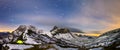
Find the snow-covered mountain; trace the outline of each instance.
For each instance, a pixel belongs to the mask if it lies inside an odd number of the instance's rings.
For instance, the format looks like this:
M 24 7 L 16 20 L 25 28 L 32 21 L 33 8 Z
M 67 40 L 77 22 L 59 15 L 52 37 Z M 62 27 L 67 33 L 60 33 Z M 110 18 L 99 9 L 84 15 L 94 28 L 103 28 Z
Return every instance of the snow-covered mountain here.
M 8 32 L 0 32 L 0 44 L 5 43 L 6 43 L 6 40 L 4 40 L 8 38 L 7 37 L 11 34 Z
M 116 48 L 119 49 L 116 47 L 120 46 L 120 28 L 116 29 L 115 29 L 107 32 L 103 34 L 96 39 L 95 38 L 94 42 L 92 42 L 87 45 L 86 46 L 90 48 L 103 47 L 104 49 L 108 49 L 108 50 L 112 49 L 112 50 Z
M 20 26 L 16 29 L 16 30 L 12 32 L 14 38 L 13 38 L 11 42 L 16 43 L 18 41 L 16 40 L 21 40 L 26 44 L 37 44 L 50 43 L 54 43 L 48 35 L 44 34 L 42 34 L 43 32 L 44 31 L 40 30 L 33 26 L 29 25 L 30 26 L 22 25 Z
M 58 28 L 60 29 L 52 29 L 52 31 L 48 32 L 41 30 L 35 27 L 30 25 L 28 26 L 24 25 L 20 25 L 18 28 L 6 37 L 2 40 L 4 41 L 0 41 L 3 45 L 4 44 L 3 46 L 5 47 L 6 46 L 13 47 L 11 48 L 9 49 L 16 48 L 12 46 L 14 46 L 18 45 L 22 46 L 33 45 L 29 47 L 23 47 L 26 48 L 34 47 L 30 49 L 32 49 L 35 47 L 33 46 L 40 48 L 45 48 L 43 49 L 50 47 L 51 49 L 51 47 L 55 49 L 53 50 L 64 50 L 62 49 L 67 50 L 90 50 L 88 49 L 93 50 L 97 50 L 95 49 L 103 50 L 101 49 L 108 50 L 113 49 L 120 48 L 119 45 L 120 47 L 120 29 L 117 29 L 109 31 L 100 36 L 96 38 L 88 37 L 90 36 L 86 36 L 80 35 L 82 36 L 77 36 L 72 33 L 67 29 L 66 28 L 64 29 Z M 21 40 L 23 44 L 19 44 L 18 41 Z
M 49 35 L 48 36 L 47 32 L 43 32 L 43 31 L 38 29 L 38 28 L 35 27 L 30 25 L 28 26 L 24 25 L 20 25 L 16 30 L 11 33 L 11 34 L 6 40 L 8 44 L 7 46 L 11 46 L 11 44 L 17 44 L 18 39 L 19 40 L 23 41 L 23 44 L 30 45 L 42 45 L 43 46 L 49 44 L 56 44 L 52 46 L 54 46 L 57 47 L 55 46 L 59 47 L 57 46 L 61 47 L 65 48 L 63 47 L 67 48 L 69 47 L 70 48 L 78 48 L 79 46 L 71 42 L 70 40 L 74 38 L 71 36 L 72 35 L 68 33 L 56 35 L 54 36 L 50 36 L 53 34 Z M 74 39 L 73 41 L 75 41 Z M 6 46 L 5 44 L 4 46 Z

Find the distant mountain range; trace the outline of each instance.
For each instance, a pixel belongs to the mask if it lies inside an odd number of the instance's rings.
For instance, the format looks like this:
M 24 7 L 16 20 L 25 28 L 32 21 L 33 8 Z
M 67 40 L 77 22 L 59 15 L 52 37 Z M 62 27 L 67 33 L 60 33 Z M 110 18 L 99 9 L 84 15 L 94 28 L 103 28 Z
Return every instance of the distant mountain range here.
M 62 32 L 59 33 L 53 36 L 51 33 L 52 36 L 48 35 L 48 33 L 44 33 L 44 31 L 42 31 L 35 27 L 31 25 L 28 26 L 24 25 L 20 25 L 16 30 L 11 33 L 7 32 L 2 32 L 0 33 L 0 37 L 3 37 L 0 40 L 0 44 L 3 44 L 4 49 L 5 47 L 6 46 L 10 48 L 8 49 L 13 49 L 13 47 L 12 47 L 8 44 L 17 44 L 19 45 L 18 41 L 21 42 L 23 42 L 23 45 L 37 45 L 41 48 L 45 48 L 49 47 L 46 45 L 51 44 L 49 45 L 55 48 L 53 49 L 64 50 L 62 49 L 71 50 L 69 49 L 74 50 L 93 50 L 97 49 L 104 50 L 108 50 L 119 49 L 120 45 L 120 28 L 113 30 L 109 31 L 98 37 L 94 38 L 87 36 L 82 36 L 84 35 L 78 36 L 77 36 L 73 34 L 74 33 L 70 34 L 71 32 L 62 33 Z M 71 29 L 74 30 L 76 29 Z M 80 32 L 82 32 L 81 30 Z M 54 31 L 53 33 L 55 33 Z M 7 43 L 8 45 L 6 45 Z

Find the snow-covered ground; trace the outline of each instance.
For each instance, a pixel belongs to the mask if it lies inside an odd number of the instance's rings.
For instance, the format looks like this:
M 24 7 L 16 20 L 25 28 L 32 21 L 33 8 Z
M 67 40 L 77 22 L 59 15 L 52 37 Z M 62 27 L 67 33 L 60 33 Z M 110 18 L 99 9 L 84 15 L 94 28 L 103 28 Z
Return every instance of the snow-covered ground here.
M 16 44 L 4 44 L 3 46 L 5 47 L 6 46 L 10 48 L 7 50 L 17 49 L 22 50 L 34 47 L 33 45 L 24 45 L 18 44 L 20 45 Z

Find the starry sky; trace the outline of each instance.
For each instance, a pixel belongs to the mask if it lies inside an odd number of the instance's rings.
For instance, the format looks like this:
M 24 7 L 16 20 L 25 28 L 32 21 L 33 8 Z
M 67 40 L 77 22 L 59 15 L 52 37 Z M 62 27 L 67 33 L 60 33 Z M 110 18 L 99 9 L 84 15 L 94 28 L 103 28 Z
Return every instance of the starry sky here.
M 0 0 L 0 31 L 11 31 L 15 29 L 20 25 L 33 25 L 42 29 L 42 28 L 47 30 L 49 27 L 53 27 L 54 25 L 61 26 L 66 26 L 76 28 L 85 31 L 97 31 L 104 32 L 112 29 L 119 28 L 120 28 L 120 0 Z

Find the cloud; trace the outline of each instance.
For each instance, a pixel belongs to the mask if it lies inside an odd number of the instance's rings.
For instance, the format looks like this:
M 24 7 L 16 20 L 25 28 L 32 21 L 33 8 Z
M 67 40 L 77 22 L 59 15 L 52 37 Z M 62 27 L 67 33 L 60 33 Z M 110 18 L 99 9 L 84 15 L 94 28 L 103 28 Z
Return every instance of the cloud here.
M 17 28 L 15 28 L 16 26 L 15 25 L 11 25 L 0 23 L 0 32 L 11 32 Z
M 103 8 L 103 5 L 100 5 L 103 3 L 101 2 L 102 3 L 98 2 L 96 4 L 95 0 L 94 2 L 89 2 L 91 1 L 87 2 L 88 1 L 84 2 L 84 6 L 83 4 L 82 9 L 80 6 L 81 10 L 76 12 L 78 13 L 74 15 L 75 16 L 69 19 L 68 20 L 69 23 L 73 24 L 80 25 L 79 27 L 83 27 L 85 31 L 86 30 L 98 30 L 103 28 L 104 27 L 103 24 L 100 23 L 102 19 L 103 20 L 104 19 L 100 16 L 102 16 L 106 15 L 102 12 L 104 12 Z M 100 18 L 101 20 L 99 20 Z M 78 7 L 79 7 L 79 6 L 78 5 Z M 97 18 L 98 18 L 98 19 L 97 20 Z M 102 25 L 102 26 L 101 27 L 101 25 Z
M 105 6 L 104 6 L 106 11 L 105 11 L 107 16 L 106 19 L 106 20 L 110 20 L 107 22 L 103 22 L 105 26 L 106 24 L 107 28 L 103 29 L 102 32 L 105 32 L 113 29 L 120 28 L 120 21 L 119 23 L 120 19 L 120 9 L 119 11 L 120 7 L 120 0 L 113 0 L 115 1 L 109 0 L 111 1 L 103 1 L 106 3 Z
M 51 26 L 52 25 L 58 25 L 65 22 L 62 22 L 64 21 L 58 18 L 60 17 L 56 17 L 53 15 L 42 15 L 28 14 L 17 14 L 13 16 L 15 22 L 13 23 L 18 22 L 20 23 L 18 24 L 30 24 L 43 25 Z
M 77 13 L 73 15 L 75 17 L 72 17 L 69 19 L 68 20 L 69 23 L 79 25 L 79 27 L 84 27 L 85 29 L 83 30 L 90 30 L 91 31 L 98 30 L 102 32 L 104 32 L 108 30 L 110 30 L 115 28 L 119 28 L 120 26 L 120 21 L 119 23 L 120 19 L 120 9 L 119 11 L 120 7 L 120 0 L 95 0 L 91 1 L 85 1 L 83 6 L 82 7 L 82 8 L 78 6 L 78 7 L 82 9 L 79 11 L 77 11 Z

